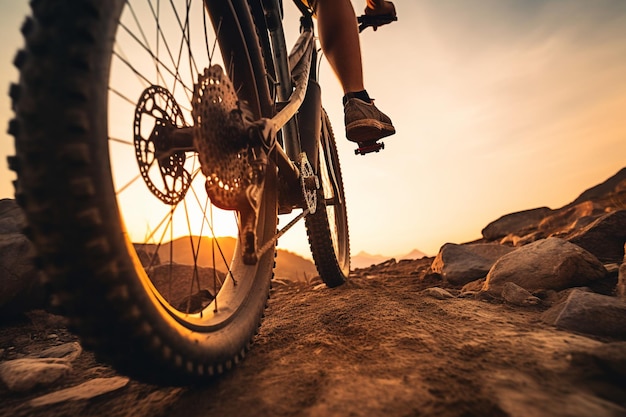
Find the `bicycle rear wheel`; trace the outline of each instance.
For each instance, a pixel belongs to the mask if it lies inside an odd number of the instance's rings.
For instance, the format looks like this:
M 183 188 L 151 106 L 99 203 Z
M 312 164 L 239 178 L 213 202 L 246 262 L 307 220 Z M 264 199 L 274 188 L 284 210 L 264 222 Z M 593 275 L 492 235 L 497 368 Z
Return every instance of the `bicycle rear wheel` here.
M 350 264 L 349 236 L 346 204 L 341 169 L 337 152 L 335 140 L 330 121 L 325 111 L 322 111 L 322 119 L 317 173 L 321 181 L 321 186 L 318 192 L 317 203 L 318 207 L 315 214 L 309 214 L 305 219 L 306 228 L 313 257 L 319 273 L 326 286 L 335 287 L 343 284 L 349 275 Z
M 16 115 L 9 128 L 16 140 L 16 154 L 10 164 L 18 174 L 16 197 L 24 209 L 30 225 L 29 231 L 50 284 L 54 303 L 71 319 L 71 325 L 86 345 L 126 374 L 145 381 L 175 383 L 222 373 L 244 356 L 259 325 L 267 301 L 274 262 L 274 249 L 262 254 L 254 265 L 244 262 L 241 248 L 249 243 L 242 234 L 241 215 L 214 207 L 206 192 L 198 153 L 187 145 L 179 147 L 172 132 L 188 132 L 199 119 L 192 118 L 194 85 L 206 69 L 217 63 L 225 68 L 241 103 L 240 119 L 272 117 L 273 103 L 253 18 L 246 0 L 152 2 L 77 0 L 44 0 L 33 2 L 33 15 L 23 26 L 26 44 L 14 61 L 20 72 L 20 84 L 12 86 L 11 94 Z M 277 221 L 276 166 L 268 163 L 255 226 L 258 247 L 274 239 Z

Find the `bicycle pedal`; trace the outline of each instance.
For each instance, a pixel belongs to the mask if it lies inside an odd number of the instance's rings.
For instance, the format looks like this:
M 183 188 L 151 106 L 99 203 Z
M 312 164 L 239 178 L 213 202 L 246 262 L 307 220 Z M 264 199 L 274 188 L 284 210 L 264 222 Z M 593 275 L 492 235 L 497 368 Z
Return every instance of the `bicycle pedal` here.
M 382 149 L 384 149 L 384 143 L 382 142 L 364 142 L 362 143 L 358 143 L 358 148 L 354 151 L 356 156 L 357 155 L 365 155 L 372 152 L 378 152 Z

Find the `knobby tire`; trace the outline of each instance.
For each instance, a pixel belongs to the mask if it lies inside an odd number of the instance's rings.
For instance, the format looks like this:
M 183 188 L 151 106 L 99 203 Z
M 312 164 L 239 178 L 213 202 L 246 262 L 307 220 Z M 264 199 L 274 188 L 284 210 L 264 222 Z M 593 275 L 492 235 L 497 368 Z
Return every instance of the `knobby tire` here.
M 123 28 L 118 27 L 125 4 L 122 0 L 41 0 L 32 2 L 33 16 L 27 19 L 22 28 L 26 46 L 16 56 L 14 63 L 20 72 L 20 81 L 9 89 L 16 117 L 10 122 L 9 132 L 15 137 L 16 156 L 9 159 L 11 168 L 17 172 L 16 199 L 23 208 L 29 223 L 27 233 L 37 248 L 39 264 L 45 273 L 53 305 L 70 318 L 71 328 L 81 337 L 83 344 L 124 373 L 144 381 L 172 384 L 200 380 L 224 372 L 243 358 L 259 326 L 268 297 L 274 261 L 274 251 L 268 251 L 255 266 L 242 265 L 240 251 L 235 250 L 229 269 L 246 293 L 231 293 L 232 309 L 224 320 L 191 318 L 169 305 L 150 282 L 125 228 L 112 178 L 109 148 L 109 83 L 114 41 Z M 272 117 L 273 105 L 258 37 L 246 0 L 207 1 L 210 18 L 224 22 L 217 34 L 226 69 L 254 117 Z M 269 240 L 276 232 L 276 167 L 269 165 L 257 234 L 260 243 Z M 165 75 L 156 72 L 153 84 Z

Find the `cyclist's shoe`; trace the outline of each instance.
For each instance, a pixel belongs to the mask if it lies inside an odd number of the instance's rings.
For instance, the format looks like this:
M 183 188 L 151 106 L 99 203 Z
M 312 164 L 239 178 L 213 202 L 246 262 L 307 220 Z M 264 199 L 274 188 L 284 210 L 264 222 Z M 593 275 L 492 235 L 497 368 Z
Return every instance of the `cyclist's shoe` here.
M 395 134 L 395 129 L 389 117 L 376 108 L 373 102 L 369 103 L 357 98 L 349 98 L 344 105 L 344 109 L 346 132 L 348 140 L 359 143 L 367 143 L 374 142 L 385 137 Z

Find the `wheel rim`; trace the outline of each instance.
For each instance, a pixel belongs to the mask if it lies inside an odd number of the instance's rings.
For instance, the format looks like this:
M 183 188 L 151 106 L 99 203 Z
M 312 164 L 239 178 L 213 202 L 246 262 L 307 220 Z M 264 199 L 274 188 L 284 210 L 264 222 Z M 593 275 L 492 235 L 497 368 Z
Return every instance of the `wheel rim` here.
M 161 308 L 181 325 L 199 331 L 209 331 L 226 325 L 245 302 L 257 276 L 268 269 L 266 260 L 254 266 L 244 265 L 241 259 L 239 222 L 235 213 L 212 206 L 204 188 L 205 179 L 200 170 L 198 155 L 189 149 L 169 153 L 165 158 L 160 153 L 159 132 L 171 128 L 178 129 L 194 125 L 191 115 L 194 83 L 205 68 L 218 63 L 228 70 L 230 65 L 223 62 L 212 25 L 201 0 L 182 2 L 128 2 L 121 18 L 113 51 L 108 99 L 109 152 L 112 178 L 122 221 L 125 226 L 128 247 L 132 244 L 137 251 L 128 250 L 136 265 L 141 262 L 145 268 L 137 268 L 138 277 L 156 306 Z M 261 205 L 257 231 L 259 245 L 271 237 L 275 229 L 271 219 L 275 217 L 274 197 L 270 191 Z
M 321 129 L 325 137 L 319 150 L 320 178 L 325 205 L 325 211 L 328 222 L 331 240 L 335 256 L 340 268 L 346 276 L 349 272 L 349 253 L 347 253 L 348 242 L 347 227 L 347 216 L 342 184 L 341 179 L 336 177 L 335 170 L 339 163 L 336 151 L 333 147 L 334 143 L 327 121 L 325 119 Z

